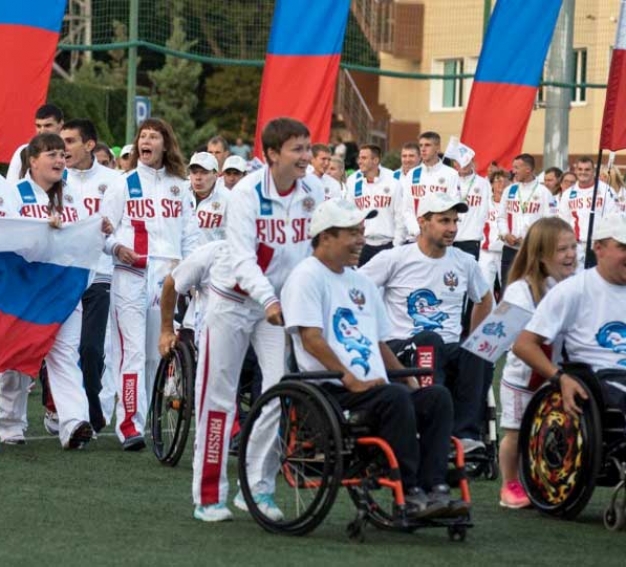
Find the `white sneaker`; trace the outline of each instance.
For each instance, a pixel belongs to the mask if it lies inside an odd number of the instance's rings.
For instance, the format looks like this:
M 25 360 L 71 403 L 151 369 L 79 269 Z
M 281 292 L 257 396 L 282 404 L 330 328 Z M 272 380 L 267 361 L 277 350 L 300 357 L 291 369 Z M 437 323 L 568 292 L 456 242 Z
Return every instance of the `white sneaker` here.
M 199 505 L 195 507 L 193 514 L 194 518 L 205 522 L 210 522 L 233 521 L 233 513 L 223 504 L 212 504 L 214 505 L 201 506 Z
M 46 410 L 44 417 L 43 422 L 44 427 L 48 434 L 54 436 L 58 436 L 60 428 L 59 427 L 59 419 L 57 413 Z
M 273 494 L 258 494 L 254 496 L 254 500 L 257 505 L 258 510 L 269 519 L 275 522 L 278 522 L 284 520 L 284 515 L 280 509 L 276 504 L 274 500 Z M 241 491 L 239 491 L 233 500 L 233 504 L 239 509 L 243 511 L 248 511 L 248 507 L 243 496 Z

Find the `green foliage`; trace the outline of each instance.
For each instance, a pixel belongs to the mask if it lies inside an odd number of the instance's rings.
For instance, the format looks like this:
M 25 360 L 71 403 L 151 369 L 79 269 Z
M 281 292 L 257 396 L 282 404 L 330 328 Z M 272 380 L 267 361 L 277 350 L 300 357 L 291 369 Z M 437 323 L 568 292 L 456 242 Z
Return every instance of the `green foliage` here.
M 102 141 L 110 145 L 123 144 L 125 135 L 126 89 L 103 88 L 94 84 L 84 84 L 73 83 L 57 78 L 52 78 L 48 94 L 48 101 L 58 106 L 63 110 L 66 120 L 77 118 L 87 118 L 95 124 L 99 137 Z
M 249 140 L 254 136 L 256 125 L 256 120 L 262 73 L 261 69 L 246 67 L 223 67 L 216 71 L 205 83 L 204 107 L 207 117 L 212 119 L 217 126 L 219 132 L 232 142 L 239 136 Z
M 162 68 L 148 73 L 148 77 L 152 83 L 152 90 L 153 115 L 161 117 L 168 121 L 172 126 L 177 135 L 183 152 L 190 154 L 200 141 L 193 115 L 198 103 L 197 91 L 202 70 L 202 65 L 196 62 L 167 55 Z M 196 42 L 186 40 L 182 17 L 175 17 L 172 23 L 172 33 L 166 44 L 169 48 L 181 51 L 188 51 Z
M 395 170 L 401 167 L 401 162 L 400 153 L 397 149 L 386 153 L 383 157 L 381 161 L 381 165 L 390 169 Z

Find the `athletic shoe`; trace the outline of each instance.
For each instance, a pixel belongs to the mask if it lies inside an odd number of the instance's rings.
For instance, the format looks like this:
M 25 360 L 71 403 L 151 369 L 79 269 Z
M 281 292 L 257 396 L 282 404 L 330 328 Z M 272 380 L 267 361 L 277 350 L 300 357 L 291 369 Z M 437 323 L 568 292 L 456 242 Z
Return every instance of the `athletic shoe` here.
M 269 494 L 258 494 L 254 496 L 254 500 L 257 505 L 258 510 L 269 519 L 275 522 L 278 522 L 284 520 L 284 515 L 280 509 L 279 509 L 274 500 L 273 494 Z M 241 491 L 239 491 L 235 497 L 233 503 L 237 508 L 243 511 L 249 511 L 245 500 Z
M 59 420 L 58 413 L 47 410 L 44 415 L 43 424 L 45 429 L 49 435 L 54 436 L 58 436 L 59 432 Z
M 438 500 L 431 500 L 421 488 L 417 487 L 412 487 L 406 491 L 405 497 L 406 509 L 407 515 L 412 518 L 419 519 L 425 519 L 438 517 L 442 517 L 446 512 L 448 507 L 447 503 L 442 502 Z
M 17 445 L 25 445 L 25 439 L 23 435 L 14 435 L 16 436 L 9 437 L 2 440 L 2 443 L 8 445 L 16 446 Z
M 500 506 L 513 509 L 518 509 L 527 507 L 531 505 L 529 498 L 520 482 L 517 479 L 512 481 L 508 481 L 503 487 L 500 492 Z
M 64 448 L 72 450 L 75 449 L 83 449 L 91 439 L 93 434 L 93 430 L 90 423 L 86 421 L 80 421 L 71 434 L 68 444 Z
M 450 487 L 446 484 L 434 485 L 428 495 L 429 502 L 438 502 L 445 505 L 446 509 L 439 517 L 456 517 L 467 516 L 470 511 L 470 504 L 462 499 L 457 500 L 451 498 L 450 491 Z
M 212 504 L 214 505 L 201 506 L 199 505 L 195 507 L 193 515 L 195 519 L 207 522 L 214 522 L 229 521 L 233 520 L 233 513 L 223 504 Z
M 472 453 L 472 452 L 481 450 L 485 450 L 485 444 L 481 441 L 469 438 L 459 439 L 463 447 L 464 454 Z
M 146 444 L 143 435 L 137 435 L 126 438 L 122 444 L 122 449 L 125 451 L 137 452 L 143 450 L 146 446 Z

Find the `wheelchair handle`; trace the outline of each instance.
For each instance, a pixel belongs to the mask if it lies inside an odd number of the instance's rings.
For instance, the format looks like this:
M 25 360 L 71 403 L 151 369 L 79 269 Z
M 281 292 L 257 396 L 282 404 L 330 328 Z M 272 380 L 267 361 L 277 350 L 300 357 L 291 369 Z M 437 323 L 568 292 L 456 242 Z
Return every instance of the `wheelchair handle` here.
M 292 373 L 284 374 L 281 380 L 317 380 L 342 379 L 343 373 L 331 371 L 309 371 L 311 372 Z M 425 376 L 433 374 L 433 369 L 427 368 L 403 368 L 405 369 L 391 370 L 386 371 L 390 382 L 396 381 L 401 378 L 413 376 Z

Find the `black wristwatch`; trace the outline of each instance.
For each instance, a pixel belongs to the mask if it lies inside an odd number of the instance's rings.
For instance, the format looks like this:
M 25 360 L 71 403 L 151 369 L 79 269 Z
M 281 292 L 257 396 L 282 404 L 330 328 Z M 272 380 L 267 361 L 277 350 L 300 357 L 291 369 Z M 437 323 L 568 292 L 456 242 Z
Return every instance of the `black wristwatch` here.
M 549 382 L 553 384 L 559 385 L 561 376 L 565 373 L 560 369 L 555 372 L 553 376 L 550 377 Z

